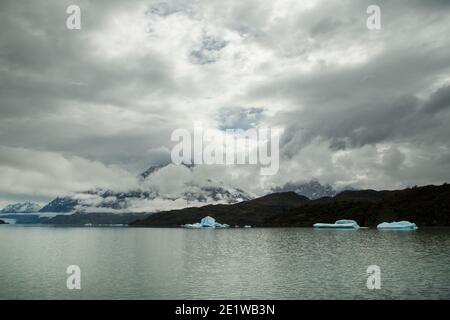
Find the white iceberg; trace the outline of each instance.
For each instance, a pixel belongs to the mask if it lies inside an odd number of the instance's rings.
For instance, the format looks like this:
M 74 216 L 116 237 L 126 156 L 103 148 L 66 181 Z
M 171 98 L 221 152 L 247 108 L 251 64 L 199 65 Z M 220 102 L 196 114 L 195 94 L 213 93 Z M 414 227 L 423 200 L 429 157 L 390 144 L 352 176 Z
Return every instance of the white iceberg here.
M 358 229 L 359 227 L 358 223 L 356 221 L 352 220 L 337 220 L 334 224 L 326 223 L 315 223 L 312 227 L 319 228 L 340 229 Z
M 221 224 L 217 222 L 216 221 L 213 217 L 208 216 L 201 219 L 200 223 L 188 224 L 182 225 L 182 227 L 187 228 L 194 229 L 198 229 L 217 228 L 227 228 L 230 226 L 227 224 Z
M 397 222 L 396 221 L 389 223 L 390 222 L 386 222 L 380 223 L 377 227 L 378 229 L 389 230 L 414 230 L 418 229 L 417 225 L 408 221 L 403 221 Z

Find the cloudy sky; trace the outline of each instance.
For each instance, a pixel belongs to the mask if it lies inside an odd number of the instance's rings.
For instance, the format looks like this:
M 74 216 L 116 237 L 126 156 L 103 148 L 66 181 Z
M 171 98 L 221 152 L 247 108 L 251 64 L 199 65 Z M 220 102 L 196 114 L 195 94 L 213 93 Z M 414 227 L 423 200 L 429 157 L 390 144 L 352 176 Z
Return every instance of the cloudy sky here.
M 279 173 L 273 176 L 263 178 L 255 166 L 198 168 L 197 175 L 210 176 L 259 194 L 284 183 L 315 179 L 337 187 L 349 185 L 361 188 L 389 189 L 450 181 L 450 0 L 359 1 L 278 0 L 194 1 L 89 1 L 65 0 L 15 1 L 1 0 L 0 5 L 0 205 L 17 200 L 46 201 L 57 195 L 99 187 L 128 189 L 135 187 L 136 175 L 150 166 L 170 162 L 171 134 L 175 128 L 192 128 L 195 120 L 218 130 L 267 126 L 284 128 L 281 144 Z M 366 28 L 367 8 L 372 3 L 381 7 L 381 31 Z M 66 7 L 76 3 L 81 9 L 81 30 L 68 30 Z

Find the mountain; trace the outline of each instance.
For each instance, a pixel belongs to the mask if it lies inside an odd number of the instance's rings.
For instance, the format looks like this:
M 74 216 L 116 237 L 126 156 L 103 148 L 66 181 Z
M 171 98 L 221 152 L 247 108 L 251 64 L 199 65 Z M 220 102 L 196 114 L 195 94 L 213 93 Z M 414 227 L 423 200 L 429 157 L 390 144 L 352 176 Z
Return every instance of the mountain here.
M 291 182 L 287 183 L 281 187 L 276 187 L 272 189 L 272 192 L 287 192 L 291 191 L 296 193 L 307 197 L 310 199 L 318 199 L 324 197 L 333 197 L 338 193 L 333 189 L 331 185 L 327 184 L 323 185 L 316 180 L 312 180 L 308 182 Z
M 193 178 L 179 185 L 177 190 L 169 192 L 153 181 L 156 176 L 163 185 L 169 179 L 178 179 L 176 175 L 172 174 L 170 170 L 176 170 L 181 169 L 189 178 L 192 174 L 193 165 L 182 164 L 178 169 L 173 165 L 165 165 L 153 166 L 141 173 L 137 178 L 138 189 L 120 192 L 116 191 L 100 189 L 92 190 L 56 198 L 43 207 L 39 212 L 53 212 L 60 213 L 77 212 L 81 213 L 96 212 L 124 213 L 125 212 L 152 212 L 170 209 L 182 208 L 188 206 L 198 206 L 210 203 L 233 203 L 253 199 L 251 195 L 242 190 L 211 179 L 198 180 Z
M 127 224 L 137 219 L 141 219 L 147 215 L 139 213 L 111 213 L 104 212 L 100 213 L 77 213 L 69 215 L 58 215 L 54 217 L 41 221 L 41 223 L 48 224 L 55 224 L 78 225 L 84 225 L 88 224 L 97 225 L 108 225 Z
M 284 213 L 288 210 L 299 206 L 310 201 L 309 199 L 293 192 L 287 192 L 285 193 L 274 193 L 255 199 L 235 204 L 227 205 L 222 204 L 176 210 L 155 213 L 149 216 L 145 219 L 132 222 L 131 225 L 136 226 L 167 227 L 176 227 L 188 223 L 198 222 L 202 218 L 209 215 L 214 217 L 218 221 L 234 225 L 241 225 L 249 224 L 257 226 L 261 226 L 265 225 L 265 221 L 271 220 Z
M 79 202 L 77 199 L 73 199 L 67 196 L 68 197 L 58 197 L 53 200 L 39 210 L 39 212 L 69 212 L 74 211 Z
M 287 193 L 273 194 L 267 195 L 258 199 L 245 201 L 230 206 L 221 204 L 215 205 L 209 205 L 198 208 L 198 211 L 193 218 L 197 218 L 208 213 L 210 208 L 221 211 L 224 215 L 229 215 L 230 207 L 232 211 L 240 212 L 242 210 L 244 212 L 260 211 L 262 217 L 275 214 L 283 211 L 286 207 L 294 206 L 309 199 L 292 192 Z M 54 224 L 85 224 L 89 223 L 94 224 L 127 224 L 144 218 L 153 215 L 142 213 L 84 213 L 81 212 L 69 215 L 58 215 L 49 219 L 40 221 L 41 223 Z M 170 224 L 170 226 L 177 226 L 176 222 L 172 224 L 170 221 L 171 215 L 165 215 L 169 220 L 165 222 Z M 216 216 L 220 218 L 221 214 L 217 213 Z M 236 221 L 239 222 L 241 218 L 237 217 Z M 167 226 L 166 223 L 160 226 Z M 157 216 L 157 213 L 152 214 Z
M 35 203 L 29 202 L 24 202 L 22 203 L 17 203 L 8 205 L 0 211 L 0 213 L 31 213 L 38 212 L 41 208 L 41 206 Z
M 39 212 L 58 212 L 62 213 L 73 212 L 83 212 L 91 208 L 99 208 L 115 210 L 123 210 L 128 208 L 130 202 L 135 201 L 154 199 L 157 196 L 151 192 L 138 190 L 125 192 L 116 192 L 109 190 L 98 189 L 79 193 L 71 196 L 59 197 L 56 198 L 43 207 Z
M 155 213 L 146 218 L 132 222 L 130 226 L 157 227 L 176 227 L 184 224 L 198 222 L 202 218 L 209 215 L 222 223 L 241 226 L 246 224 L 258 227 L 310 227 L 317 222 L 334 222 L 340 219 L 352 219 L 357 221 L 360 226 L 375 226 L 382 222 L 408 220 L 415 223 L 419 226 L 450 226 L 450 184 L 444 184 L 440 186 L 428 186 L 409 188 L 403 190 L 385 191 L 366 190 L 352 191 L 345 191 L 331 198 L 325 198 L 310 200 L 293 192 L 276 193 L 252 200 L 230 205 L 214 205 Z

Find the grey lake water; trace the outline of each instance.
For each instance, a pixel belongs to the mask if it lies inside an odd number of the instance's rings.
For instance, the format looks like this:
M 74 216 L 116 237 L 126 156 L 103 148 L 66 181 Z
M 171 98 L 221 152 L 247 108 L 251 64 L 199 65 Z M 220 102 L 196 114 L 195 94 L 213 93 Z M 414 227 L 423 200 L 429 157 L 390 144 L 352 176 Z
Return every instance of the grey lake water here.
M 374 229 L 346 230 L 315 230 L 311 228 L 269 228 L 209 230 L 162 229 L 152 228 L 89 228 L 4 225 L 0 227 L 0 299 L 450 299 L 450 229 L 443 228 L 431 229 L 422 228 L 416 231 L 378 231 Z M 69 265 L 78 265 L 81 270 L 81 290 L 69 290 L 66 286 L 66 270 Z M 368 265 L 378 265 L 381 270 L 381 289 L 369 290 L 366 286 Z

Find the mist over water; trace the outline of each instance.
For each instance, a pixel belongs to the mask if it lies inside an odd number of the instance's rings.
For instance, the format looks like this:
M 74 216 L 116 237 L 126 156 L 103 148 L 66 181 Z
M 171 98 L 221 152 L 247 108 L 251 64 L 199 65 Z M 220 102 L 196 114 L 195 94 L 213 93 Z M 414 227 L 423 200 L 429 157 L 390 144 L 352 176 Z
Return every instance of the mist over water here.
M 450 230 L 445 228 L 422 228 L 414 232 L 365 230 L 317 230 L 309 228 L 297 228 L 201 230 L 138 228 L 93 228 L 47 227 L 9 225 L 0 227 L 0 299 L 327 299 L 450 299 Z M 381 290 L 369 290 L 366 285 L 368 265 L 378 265 L 381 269 Z M 66 268 L 70 265 L 78 265 L 81 269 L 81 290 L 68 290 Z

